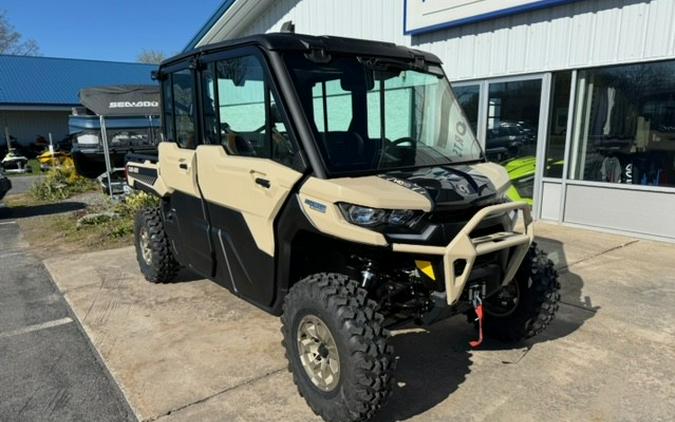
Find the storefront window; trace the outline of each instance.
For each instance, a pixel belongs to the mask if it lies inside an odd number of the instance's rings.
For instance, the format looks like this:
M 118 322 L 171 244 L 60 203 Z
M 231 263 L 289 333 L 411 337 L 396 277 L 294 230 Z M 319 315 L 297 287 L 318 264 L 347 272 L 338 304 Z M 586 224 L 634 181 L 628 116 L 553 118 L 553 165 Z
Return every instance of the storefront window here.
M 546 165 L 544 171 L 544 177 L 558 178 L 562 177 L 564 161 L 564 153 L 567 130 L 571 83 L 571 72 L 567 71 L 553 74 L 550 114 L 549 117 L 549 127 L 546 150 Z
M 477 127 L 479 108 L 480 85 L 453 86 L 452 88 L 458 101 L 461 106 L 474 133 L 477 135 Z
M 659 62 L 579 71 L 575 117 L 574 146 L 572 151 L 571 178 L 579 180 L 651 186 L 675 186 L 675 62 Z
M 488 98 L 486 143 L 485 151 L 488 160 L 502 164 L 509 174 L 513 187 L 507 194 L 513 201 L 524 201 L 532 205 L 534 196 L 534 183 L 536 171 L 536 153 L 540 113 L 542 80 L 538 79 L 489 83 Z

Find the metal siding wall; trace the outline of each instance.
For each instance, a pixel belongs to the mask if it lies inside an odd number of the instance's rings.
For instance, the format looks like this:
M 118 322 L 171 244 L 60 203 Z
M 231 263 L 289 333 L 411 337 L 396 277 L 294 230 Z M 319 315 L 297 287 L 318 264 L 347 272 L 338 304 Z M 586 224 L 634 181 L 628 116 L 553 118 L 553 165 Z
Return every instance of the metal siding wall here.
M 439 31 L 412 37 L 403 35 L 403 0 L 278 0 L 272 2 L 241 35 L 278 31 L 284 21 L 293 20 L 299 33 L 319 35 L 326 34 L 388 41 L 433 52 L 444 61 L 446 71 L 451 79 L 456 81 L 582 67 L 675 57 L 675 0 L 587 0 Z
M 675 239 L 675 223 L 672 210 L 675 210 L 675 195 L 669 192 L 658 192 L 618 189 L 610 187 L 586 186 L 568 184 L 564 220 L 566 222 L 630 232 L 670 239 Z
M 23 144 L 31 143 L 41 134 L 46 140 L 50 131 L 55 142 L 60 140 L 68 134 L 68 117 L 70 113 L 65 111 L 12 111 L 0 110 L 0 138 L 4 144 L 4 129 L 7 125 L 12 136 L 16 137 L 19 142 Z

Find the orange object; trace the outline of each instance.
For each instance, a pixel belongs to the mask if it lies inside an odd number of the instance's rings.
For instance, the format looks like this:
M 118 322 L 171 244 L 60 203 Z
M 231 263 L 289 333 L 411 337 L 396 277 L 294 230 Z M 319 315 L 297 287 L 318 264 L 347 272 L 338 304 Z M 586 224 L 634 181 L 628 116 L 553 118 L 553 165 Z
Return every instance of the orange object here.
M 470 341 L 470 346 L 473 348 L 477 348 L 482 344 L 483 340 L 483 318 L 484 314 L 483 309 L 483 305 L 482 303 L 475 306 L 475 311 L 477 316 L 477 320 L 479 324 L 479 336 L 478 340 Z

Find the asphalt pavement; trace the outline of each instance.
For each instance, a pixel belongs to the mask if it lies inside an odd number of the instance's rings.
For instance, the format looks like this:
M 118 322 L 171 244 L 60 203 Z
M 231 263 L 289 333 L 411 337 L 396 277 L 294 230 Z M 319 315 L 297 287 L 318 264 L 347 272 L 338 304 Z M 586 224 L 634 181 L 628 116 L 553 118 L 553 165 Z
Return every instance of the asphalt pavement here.
M 11 176 L 10 179 L 12 183 L 12 189 L 8 193 L 8 195 L 13 194 L 19 194 L 28 192 L 31 188 L 33 184 L 38 182 L 44 179 L 45 175 L 17 175 L 15 176 Z
M 18 225 L 10 221 L 0 221 L 0 330 L 0 421 L 75 421 L 132 421 L 136 419 L 119 389 L 113 381 L 78 323 L 41 262 L 27 252 Z

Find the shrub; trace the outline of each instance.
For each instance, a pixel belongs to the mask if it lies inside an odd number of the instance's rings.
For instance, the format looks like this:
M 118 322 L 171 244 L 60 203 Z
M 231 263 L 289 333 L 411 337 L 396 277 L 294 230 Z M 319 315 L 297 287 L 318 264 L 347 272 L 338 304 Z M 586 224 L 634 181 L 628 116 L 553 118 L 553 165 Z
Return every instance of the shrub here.
M 120 238 L 129 235 L 133 233 L 135 217 L 138 211 L 145 208 L 159 205 L 159 198 L 155 196 L 139 191 L 128 196 L 122 201 L 113 206 L 112 212 L 117 216 L 101 223 L 104 227 L 108 235 L 114 238 Z
M 66 199 L 76 194 L 94 190 L 96 186 L 95 182 L 78 175 L 73 167 L 54 168 L 48 171 L 44 180 L 33 185 L 30 192 L 35 199 L 46 201 L 56 201 Z

